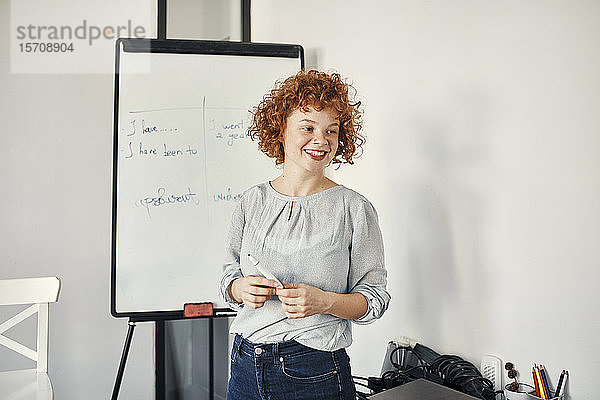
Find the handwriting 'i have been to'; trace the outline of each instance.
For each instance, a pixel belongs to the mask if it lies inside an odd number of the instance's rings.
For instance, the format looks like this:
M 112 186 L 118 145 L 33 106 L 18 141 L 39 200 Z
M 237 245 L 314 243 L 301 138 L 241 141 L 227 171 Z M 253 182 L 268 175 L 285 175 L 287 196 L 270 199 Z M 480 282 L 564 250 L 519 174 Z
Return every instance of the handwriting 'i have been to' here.
M 175 157 L 187 155 L 198 155 L 198 150 L 191 145 L 187 145 L 182 147 L 173 147 L 164 141 L 162 144 L 162 149 L 159 151 L 156 147 L 150 146 L 141 141 L 139 141 L 136 145 L 131 141 L 129 141 L 127 147 L 127 152 L 124 159 L 130 159 L 134 157 L 134 155 L 147 156 L 156 156 L 160 155 L 164 157 Z M 181 132 L 177 127 L 161 128 L 156 125 L 147 125 L 145 119 L 138 120 L 134 118 L 130 123 L 129 132 L 125 135 L 129 137 L 135 136 L 138 132 L 142 135 L 171 134 L 177 134 Z

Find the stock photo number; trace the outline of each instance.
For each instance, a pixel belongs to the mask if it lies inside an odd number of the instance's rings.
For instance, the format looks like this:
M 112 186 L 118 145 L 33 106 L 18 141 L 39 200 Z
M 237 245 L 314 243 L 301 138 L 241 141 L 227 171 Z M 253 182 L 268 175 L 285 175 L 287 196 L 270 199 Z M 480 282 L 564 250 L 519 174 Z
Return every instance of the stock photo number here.
M 24 43 L 19 43 L 20 52 L 74 52 L 73 43 L 58 42 L 50 43 L 52 42 L 28 42 Z

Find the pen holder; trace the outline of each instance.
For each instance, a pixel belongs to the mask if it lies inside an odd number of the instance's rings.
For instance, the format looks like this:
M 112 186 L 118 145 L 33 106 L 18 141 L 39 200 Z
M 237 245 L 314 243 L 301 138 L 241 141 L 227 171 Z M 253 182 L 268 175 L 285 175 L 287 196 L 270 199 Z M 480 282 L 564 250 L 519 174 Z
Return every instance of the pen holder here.
M 506 400 L 531 400 L 530 394 L 529 394 L 534 387 L 528 384 L 524 383 L 519 383 L 519 387 L 517 392 L 508 390 L 508 385 L 505 386 L 505 390 L 504 392 Z
M 558 396 L 554 396 L 554 392 L 552 391 L 550 391 L 551 396 L 549 400 L 564 400 L 564 393 L 562 393 Z M 535 391 L 528 393 L 528 399 L 531 400 L 542 400 L 542 398 L 537 396 L 535 393 Z

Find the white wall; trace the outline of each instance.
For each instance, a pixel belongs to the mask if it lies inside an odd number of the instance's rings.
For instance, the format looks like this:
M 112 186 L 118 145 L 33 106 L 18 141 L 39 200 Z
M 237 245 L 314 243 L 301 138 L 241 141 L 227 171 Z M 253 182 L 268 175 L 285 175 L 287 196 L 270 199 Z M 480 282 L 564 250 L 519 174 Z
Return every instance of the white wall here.
M 310 65 L 336 69 L 353 80 L 366 106 L 366 129 L 369 139 L 364 155 L 355 165 L 332 174 L 336 180 L 367 195 L 378 209 L 386 244 L 392 304 L 384 319 L 370 326 L 355 328 L 356 340 L 350 351 L 355 374 L 378 374 L 387 341 L 398 335 L 410 335 L 440 352 L 459 354 L 477 363 L 485 352 L 513 361 L 525 376 L 532 363 L 545 363 L 554 378 L 563 367 L 571 371 L 571 399 L 591 399 L 597 386 L 594 373 L 600 366 L 599 321 L 600 301 L 595 290 L 600 254 L 594 244 L 600 229 L 599 143 L 600 57 L 596 47 L 600 28 L 600 3 L 581 1 L 321 1 L 287 2 L 259 0 L 253 1 L 253 41 L 300 43 L 305 47 Z M 127 327 L 125 321 L 109 317 L 109 296 L 113 75 L 10 74 L 10 2 L 0 4 L 0 117 L 4 124 L 0 168 L 0 245 L 2 278 L 49 275 L 61 276 L 63 288 L 59 302 L 51 307 L 49 368 L 57 399 L 105 399 L 110 396 Z M 152 326 L 140 325 L 136 330 L 121 393 L 123 399 L 152 399 L 153 387 Z M 0 351 L 1 369 L 9 356 Z M 97 54 L 100 63 L 114 54 Z
M 354 373 L 365 376 L 379 373 L 387 340 L 406 334 L 442 353 L 457 353 L 478 365 L 483 354 L 493 354 L 513 362 L 528 382 L 533 363 L 545 363 L 554 382 L 562 369 L 569 369 L 571 399 L 591 399 L 598 387 L 596 373 L 600 366 L 600 302 L 597 292 L 600 257 L 596 241 L 600 235 L 600 115 L 600 54 L 596 48 L 600 30 L 600 3 L 585 1 L 317 1 L 289 2 L 258 0 L 253 2 L 253 41 L 299 43 L 306 49 L 308 66 L 338 71 L 352 80 L 365 103 L 368 143 L 360 162 L 331 174 L 337 180 L 364 193 L 377 207 L 384 236 L 392 302 L 385 317 L 371 326 L 355 328 L 355 344 L 350 348 Z
M 173 39 L 229 40 L 234 41 L 241 41 L 241 2 L 237 0 L 172 0 L 167 2 L 167 37 Z

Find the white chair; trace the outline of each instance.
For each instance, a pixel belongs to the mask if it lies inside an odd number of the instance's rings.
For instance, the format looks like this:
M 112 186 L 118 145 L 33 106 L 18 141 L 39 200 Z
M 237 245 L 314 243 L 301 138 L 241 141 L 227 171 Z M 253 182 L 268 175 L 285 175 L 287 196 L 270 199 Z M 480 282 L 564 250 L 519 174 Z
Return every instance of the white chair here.
M 0 280 L 0 305 L 33 304 L 4 322 L 0 323 L 0 344 L 36 362 L 36 368 L 23 370 L 0 372 L 0 399 L 5 400 L 40 400 L 53 399 L 53 390 L 47 372 L 48 348 L 48 321 L 49 303 L 57 301 L 61 282 L 55 277 L 16 279 Z M 37 348 L 34 350 L 2 334 L 36 313 L 38 318 L 37 331 Z

